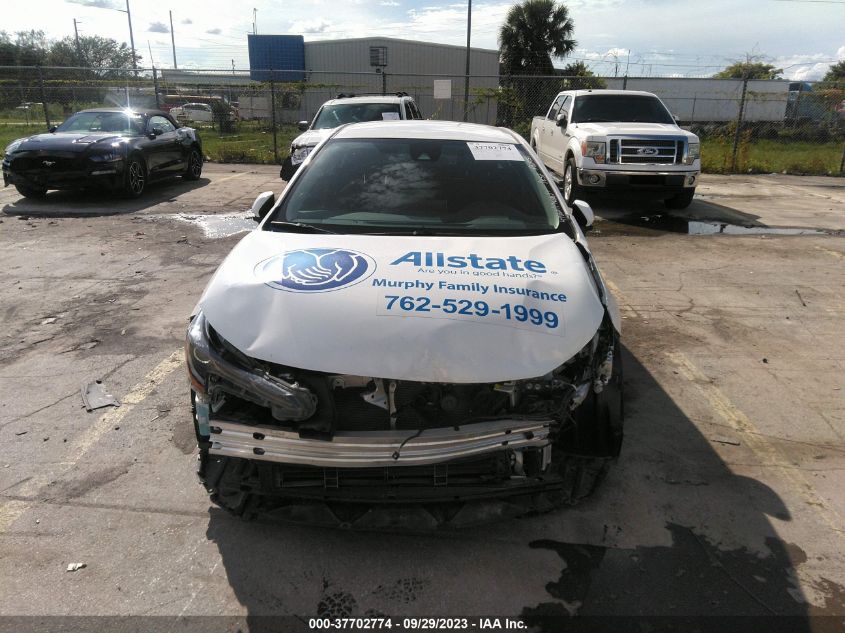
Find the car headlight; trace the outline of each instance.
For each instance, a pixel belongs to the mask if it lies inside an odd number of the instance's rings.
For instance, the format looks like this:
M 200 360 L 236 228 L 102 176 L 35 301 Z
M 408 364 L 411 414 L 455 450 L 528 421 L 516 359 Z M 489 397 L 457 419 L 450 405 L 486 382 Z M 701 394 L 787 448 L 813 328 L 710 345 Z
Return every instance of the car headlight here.
M 26 139 L 23 138 L 12 141 L 9 145 L 7 145 L 4 151 L 4 158 L 9 156 L 12 153 L 18 149 L 18 148 Z
M 590 141 L 583 141 L 581 147 L 582 155 L 585 157 L 590 157 L 597 163 L 605 163 L 606 146 L 606 142 Z
M 690 165 L 700 158 L 700 143 L 694 143 L 690 142 L 688 146 L 688 150 L 686 159 L 684 163 Z
M 291 161 L 293 165 L 297 165 L 303 162 L 314 148 L 313 146 L 301 146 L 303 147 L 294 148 L 291 155 Z
M 95 154 L 90 156 L 90 160 L 97 162 L 113 162 L 121 159 L 123 157 L 117 152 L 106 152 L 108 153 Z

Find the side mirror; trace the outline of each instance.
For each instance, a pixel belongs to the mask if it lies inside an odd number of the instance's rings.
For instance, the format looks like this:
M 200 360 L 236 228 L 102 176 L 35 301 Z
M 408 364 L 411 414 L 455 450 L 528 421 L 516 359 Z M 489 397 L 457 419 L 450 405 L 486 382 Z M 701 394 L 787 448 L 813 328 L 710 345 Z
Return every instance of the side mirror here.
M 161 127 L 153 127 L 148 135 L 151 140 L 156 138 L 156 137 L 161 135 L 164 133 Z
M 266 216 L 275 203 L 275 194 L 271 191 L 265 191 L 258 195 L 253 204 L 251 209 L 254 221 L 259 222 Z
M 48 130 L 51 133 L 55 133 L 57 130 L 57 126 L 53 125 L 49 127 Z
M 307 121 L 299 121 L 297 125 L 299 130 L 301 131 L 305 131 L 307 130 L 309 126 L 309 122 Z
M 556 125 L 562 129 L 565 129 L 568 125 L 568 119 L 566 113 L 562 113 L 557 115 L 556 120 Z
M 573 215 L 581 228 L 585 231 L 591 229 L 594 222 L 594 213 L 590 206 L 587 202 L 580 200 L 575 200 L 573 203 Z

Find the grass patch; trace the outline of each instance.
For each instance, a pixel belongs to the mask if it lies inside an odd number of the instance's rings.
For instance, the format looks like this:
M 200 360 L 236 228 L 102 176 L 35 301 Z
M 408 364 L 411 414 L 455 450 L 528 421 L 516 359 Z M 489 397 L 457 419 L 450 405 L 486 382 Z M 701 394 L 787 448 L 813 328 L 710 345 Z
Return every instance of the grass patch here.
M 255 122 L 239 122 L 236 132 L 221 134 L 215 130 L 205 129 L 200 130 L 204 153 L 210 160 L 220 162 L 272 164 L 276 162 L 273 150 L 273 135 L 266 125 Z M 279 159 L 279 163 L 288 156 L 291 142 L 301 132 L 293 125 L 283 125 L 278 128 L 276 135 Z
M 827 175 L 839 174 L 839 166 L 845 146 L 845 141 L 820 142 L 798 141 L 783 141 L 767 139 L 741 140 L 737 154 L 737 172 L 742 173 L 777 173 Z M 720 139 L 705 139 L 701 141 L 702 171 L 706 173 L 731 173 L 732 140 Z

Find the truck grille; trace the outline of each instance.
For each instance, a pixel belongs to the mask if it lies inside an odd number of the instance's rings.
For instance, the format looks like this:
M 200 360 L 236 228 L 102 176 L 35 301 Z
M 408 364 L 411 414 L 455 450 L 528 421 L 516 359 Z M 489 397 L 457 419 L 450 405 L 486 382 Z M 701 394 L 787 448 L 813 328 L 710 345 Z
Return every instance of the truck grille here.
M 680 164 L 683 158 L 684 146 L 684 140 L 666 139 L 623 139 L 610 139 L 609 156 L 609 162 L 619 164 Z

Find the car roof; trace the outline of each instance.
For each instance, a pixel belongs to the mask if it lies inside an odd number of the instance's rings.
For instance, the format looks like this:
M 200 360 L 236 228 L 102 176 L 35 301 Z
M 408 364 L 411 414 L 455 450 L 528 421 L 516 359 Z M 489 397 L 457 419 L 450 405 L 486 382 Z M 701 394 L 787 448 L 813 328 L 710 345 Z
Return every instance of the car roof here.
M 591 94 L 608 95 L 644 96 L 651 97 L 655 97 L 656 95 L 652 93 L 643 91 L 627 90 L 595 89 L 589 89 L 585 90 L 578 90 L 562 91 L 568 94 L 575 96 L 579 96 Z
M 404 99 L 408 100 L 411 98 L 405 95 L 400 96 L 396 95 L 369 95 L 363 96 L 342 97 L 326 101 L 323 105 L 330 105 L 350 103 L 377 103 L 398 104 Z
M 338 128 L 332 138 L 343 139 L 363 138 L 420 139 L 434 139 L 504 143 L 520 143 L 514 133 L 507 129 L 477 124 L 446 121 L 414 120 L 404 121 L 379 121 L 351 124 Z
M 161 110 L 155 109 L 140 109 L 132 108 L 128 109 L 124 108 L 92 108 L 79 111 L 79 113 L 97 112 L 104 113 L 126 113 L 149 116 L 158 115 L 167 116 L 167 113 Z

